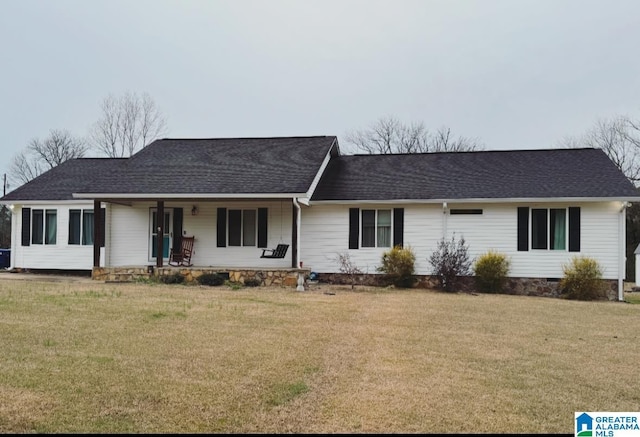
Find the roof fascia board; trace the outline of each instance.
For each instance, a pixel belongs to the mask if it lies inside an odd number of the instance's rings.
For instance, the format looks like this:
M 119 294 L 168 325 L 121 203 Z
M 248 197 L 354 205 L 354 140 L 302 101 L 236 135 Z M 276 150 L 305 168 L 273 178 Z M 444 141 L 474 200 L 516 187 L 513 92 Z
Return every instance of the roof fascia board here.
M 315 191 L 323 174 L 331 159 L 333 152 L 335 146 L 336 151 L 339 155 L 339 150 L 337 142 L 337 136 L 333 141 L 323 161 L 312 182 L 306 194 L 307 198 L 310 199 Z
M 69 205 L 78 204 L 86 204 L 92 199 L 79 199 L 45 200 L 20 200 L 16 199 L 14 200 L 0 200 L 0 205 L 32 205 L 55 204 L 71 204 Z
M 369 204 L 373 203 L 382 204 L 440 204 L 444 202 L 451 203 L 482 203 L 486 204 L 491 203 L 548 203 L 555 202 L 559 203 L 574 202 L 606 202 L 617 201 L 640 202 L 640 197 L 635 197 L 624 196 L 620 197 L 564 197 L 542 198 L 471 198 L 459 199 L 455 198 L 435 199 L 409 199 L 387 200 L 378 200 L 374 199 L 366 200 L 312 200 L 309 204 Z
M 172 199 L 186 199 L 190 200 L 195 199 L 262 199 L 283 198 L 304 197 L 307 193 L 159 193 L 73 193 L 72 196 L 76 199 L 96 199 L 100 198 L 119 199 L 136 199 L 161 200 L 169 198 Z

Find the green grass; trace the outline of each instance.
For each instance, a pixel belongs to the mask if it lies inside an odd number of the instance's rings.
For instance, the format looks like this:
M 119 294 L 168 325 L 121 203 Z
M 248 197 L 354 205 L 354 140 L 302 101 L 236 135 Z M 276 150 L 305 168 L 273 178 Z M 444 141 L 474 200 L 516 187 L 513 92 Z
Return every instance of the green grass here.
M 634 304 L 640 304 L 640 292 L 634 292 L 632 293 L 625 293 L 625 302 L 631 303 Z
M 276 384 L 268 393 L 267 404 L 271 406 L 280 406 L 309 391 L 309 388 L 304 381 L 299 381 L 294 383 Z
M 640 401 L 638 382 L 640 306 L 616 302 L 585 302 L 520 296 L 443 293 L 424 290 L 321 288 L 302 293 L 286 288 L 187 287 L 159 284 L 50 283 L 0 279 L 0 433 L 573 433 L 575 411 L 636 411 Z

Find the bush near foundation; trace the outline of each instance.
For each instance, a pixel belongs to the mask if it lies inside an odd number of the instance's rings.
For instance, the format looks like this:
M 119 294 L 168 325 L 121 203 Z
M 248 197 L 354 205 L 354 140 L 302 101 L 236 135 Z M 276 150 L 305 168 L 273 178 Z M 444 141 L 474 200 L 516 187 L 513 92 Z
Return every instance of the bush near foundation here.
M 256 287 L 261 285 L 262 283 L 262 281 L 260 279 L 256 278 L 249 278 L 251 279 L 247 279 L 244 281 L 244 285 L 247 287 Z
M 510 264 L 509 260 L 505 254 L 492 251 L 488 251 L 477 259 L 474 266 L 475 283 L 478 291 L 490 293 L 498 293 L 502 291 L 506 283 Z
M 594 300 L 603 297 L 606 288 L 606 284 L 602 278 L 602 269 L 595 259 L 587 257 L 573 257 L 570 263 L 563 265 L 563 270 L 564 276 L 560 281 L 560 288 L 563 295 L 568 299 L 583 300 Z
M 417 280 L 414 276 L 415 268 L 415 255 L 411 247 L 406 247 L 396 246 L 391 249 L 383 253 L 382 260 L 382 265 L 376 269 L 385 274 L 388 281 L 394 285 L 401 288 L 411 288 Z
M 179 272 L 174 273 L 169 275 L 165 275 L 160 277 L 160 281 L 165 284 L 180 284 L 184 283 L 185 279 L 184 275 Z
M 201 285 L 214 286 L 218 286 L 224 284 L 225 280 L 223 276 L 216 273 L 207 273 L 200 275 L 197 279 L 198 283 Z
M 433 268 L 433 274 L 437 277 L 440 289 L 449 292 L 455 292 L 459 276 L 465 276 L 470 273 L 471 261 L 468 254 L 468 249 L 463 236 L 457 241 L 454 234 L 449 242 L 443 238 L 439 241 L 436 249 L 428 259 L 429 262 Z

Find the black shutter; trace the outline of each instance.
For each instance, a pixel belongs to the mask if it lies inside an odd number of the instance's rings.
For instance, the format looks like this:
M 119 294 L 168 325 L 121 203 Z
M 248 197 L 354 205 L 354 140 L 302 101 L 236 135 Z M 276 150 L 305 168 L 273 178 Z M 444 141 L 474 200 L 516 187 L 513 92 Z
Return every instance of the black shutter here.
M 100 247 L 105 247 L 106 223 L 106 208 L 100 208 L 100 220 L 101 224 L 100 226 L 99 241 Z
M 349 208 L 349 249 L 358 249 L 359 245 L 359 229 L 360 228 L 359 221 L 359 216 L 360 212 L 359 208 Z
M 403 247 L 403 240 L 404 218 L 404 208 L 393 208 L 393 247 L 398 246 Z
M 580 220 L 580 207 L 569 207 L 569 252 L 578 252 L 581 250 L 580 245 L 580 237 L 581 233 L 580 228 L 581 227 Z
M 22 208 L 22 233 L 21 238 L 22 242 L 22 246 L 30 246 L 30 242 L 31 218 L 31 208 Z
M 268 208 L 258 208 L 258 229 L 257 240 L 259 248 L 266 248 L 267 246 L 268 236 L 267 232 L 268 226 Z
M 181 246 L 183 229 L 183 208 L 173 208 L 173 248 L 174 252 L 178 252 L 181 250 Z
M 517 212 L 518 217 L 517 228 L 518 237 L 517 238 L 517 251 L 528 251 L 529 242 L 528 239 L 529 217 L 529 207 L 518 207 Z
M 226 218 L 227 214 L 226 212 L 226 208 L 217 208 L 217 247 L 226 247 Z

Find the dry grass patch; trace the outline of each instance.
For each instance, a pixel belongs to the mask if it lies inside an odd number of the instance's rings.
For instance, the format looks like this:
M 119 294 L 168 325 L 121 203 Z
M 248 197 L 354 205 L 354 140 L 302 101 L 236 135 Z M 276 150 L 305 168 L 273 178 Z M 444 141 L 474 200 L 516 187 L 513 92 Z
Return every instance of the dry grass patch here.
M 583 302 L 498 295 L 445 294 L 420 290 L 321 288 L 300 294 L 291 288 L 231 288 L 172 285 L 45 283 L 0 279 L 0 432 L 148 433 L 152 432 L 301 433 L 477 432 L 490 433 L 571 433 L 574 411 L 634 411 L 640 403 L 636 365 L 640 359 L 637 329 L 640 306 L 608 302 Z

